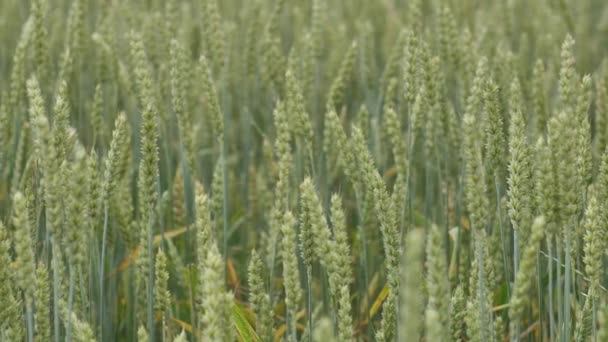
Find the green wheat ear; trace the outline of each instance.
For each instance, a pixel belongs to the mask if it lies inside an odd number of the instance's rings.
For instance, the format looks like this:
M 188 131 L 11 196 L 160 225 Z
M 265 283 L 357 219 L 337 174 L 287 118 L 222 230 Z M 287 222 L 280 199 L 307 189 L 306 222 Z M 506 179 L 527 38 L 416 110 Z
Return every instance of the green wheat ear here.
M 173 341 L 174 342 L 188 342 L 187 336 L 185 330 L 182 329 L 181 333 L 174 338 Z
M 600 287 L 602 274 L 602 265 L 601 261 L 605 250 L 606 233 L 602 228 L 603 221 L 600 206 L 598 202 L 596 193 L 594 191 L 589 199 L 585 213 L 583 223 L 585 232 L 583 241 L 584 243 L 583 249 L 584 253 L 583 261 L 585 266 L 585 273 L 589 279 L 589 293 L 596 293 Z
M 449 319 L 450 287 L 448 277 L 448 269 L 445 257 L 444 258 L 445 248 L 443 238 L 440 229 L 436 226 L 432 226 L 426 240 L 426 253 L 427 265 L 426 287 L 428 288 L 429 298 L 427 306 L 427 317 L 425 322 L 428 330 L 433 332 L 436 337 L 441 339 L 445 332 L 449 332 Z M 433 319 L 428 318 L 430 312 L 434 316 Z M 444 335 L 443 339 L 447 338 Z
M 35 316 L 35 323 L 36 337 L 41 340 L 46 340 L 50 339 L 51 333 L 51 327 L 50 316 L 48 315 L 48 311 L 51 306 L 50 292 L 51 292 L 49 280 L 49 274 L 45 265 L 41 263 L 39 263 L 36 269 L 36 286 L 35 297 L 37 314 Z
M 500 105 L 499 90 L 498 86 L 491 78 L 486 84 L 483 90 L 484 109 L 483 124 L 485 127 L 485 161 L 489 177 L 499 177 L 505 164 L 503 160 L 505 153 L 505 143 L 503 122 Z
M 342 108 L 345 94 L 345 89 L 352 78 L 353 71 L 357 58 L 357 44 L 355 40 L 350 46 L 342 60 L 339 71 L 330 88 L 327 103 L 327 110 L 335 109 L 339 111 Z
M 262 277 L 263 273 L 263 266 L 262 261 L 254 249 L 252 252 L 248 268 L 248 274 L 249 296 L 252 307 L 256 317 L 256 331 L 261 338 L 269 338 L 273 331 L 273 312 L 271 305 L 270 298 L 266 290 L 266 286 Z
M 564 108 L 564 110 L 570 111 L 574 109 L 576 101 L 576 86 L 578 79 L 575 68 L 574 46 L 575 42 L 572 36 L 568 34 L 565 38 L 561 47 L 561 59 L 559 81 L 559 98 L 560 102 Z
M 458 285 L 454 291 L 451 297 L 450 304 L 450 335 L 453 341 L 460 342 L 465 340 L 466 327 L 465 323 L 466 309 L 466 299 L 461 285 Z
M 60 308 L 66 327 L 69 321 L 71 325 L 74 341 L 89 341 L 93 342 L 97 340 L 90 325 L 85 321 L 81 320 L 73 311 L 70 315 L 68 312 L 66 303 L 63 303 Z
M 77 143 L 73 150 L 74 160 L 69 167 L 67 173 L 70 179 L 66 187 L 69 193 L 65 210 L 68 216 L 68 222 L 64 239 L 66 244 L 66 253 L 69 255 L 70 263 L 75 269 L 83 269 L 86 264 L 88 257 L 86 246 L 87 235 L 86 230 L 82 228 L 88 226 L 89 211 L 87 198 L 89 189 L 88 183 L 87 164 L 87 156 L 83 146 Z
M 538 249 L 538 245 L 544 236 L 546 223 L 544 217 L 540 216 L 535 219 L 532 226 L 530 238 L 523 251 L 520 266 L 516 276 L 515 285 L 510 301 L 509 310 L 509 316 L 512 325 L 519 323 L 523 316 L 526 305 L 527 295 L 533 285 Z
M 1 127 L 2 132 L 6 134 L 5 141 L 14 134 L 13 130 L 8 123 L 14 120 L 15 111 L 22 106 L 25 99 L 26 94 L 24 86 L 26 83 L 26 55 L 28 44 L 30 44 L 33 29 L 32 28 L 34 19 L 30 16 L 23 26 L 12 60 L 13 66 L 11 70 L 9 79 L 10 81 L 7 96 L 3 96 L 2 106 L 5 112 L 0 112 L 0 119 L 6 120 Z
M 331 252 L 329 242 L 331 238 L 331 234 L 329 230 L 321 204 L 314 186 L 310 178 L 306 178 L 300 186 L 301 198 L 303 214 L 307 222 L 302 222 L 307 225 L 302 231 L 300 237 L 302 253 L 306 263 L 318 260 L 325 267 L 330 267 L 328 256 Z
M 14 246 L 16 257 L 15 261 L 18 265 L 17 269 L 16 278 L 18 286 L 23 292 L 24 298 L 27 305 L 31 305 L 34 303 L 35 281 L 35 262 L 34 245 L 32 239 L 32 226 L 27 213 L 26 202 L 24 195 L 20 192 L 16 192 L 13 198 L 13 215 L 12 222 L 15 230 L 14 237 Z
M 5 267 L 0 270 L 0 295 L 3 300 L 3 308 L 0 312 L 0 321 L 4 322 L 7 327 L 6 338 L 14 337 L 20 339 L 24 338 L 24 333 L 21 322 L 22 310 L 22 303 L 16 287 L 13 282 L 15 275 L 11 273 L 8 267 Z M 10 265 L 12 262 L 10 253 L 11 241 L 9 237 L 9 231 L 5 225 L 0 221 L 0 261 L 5 265 Z M 44 328 L 42 328 L 38 331 L 43 332 Z
M 169 277 L 167 261 L 167 257 L 160 247 L 156 255 L 154 264 L 155 268 L 154 291 L 154 309 L 161 312 L 161 320 L 160 324 L 161 330 L 161 336 L 165 337 L 167 333 L 167 325 L 168 315 L 170 315 L 171 305 L 171 294 L 169 290 Z
M 148 342 L 149 340 L 148 334 L 146 330 L 143 325 L 140 325 L 137 332 L 137 336 L 138 342 Z
M 203 311 L 201 318 L 201 326 L 205 328 L 203 332 L 205 338 L 211 341 L 222 341 L 231 340 L 232 334 L 231 320 L 230 320 L 233 304 L 233 294 L 224 290 L 223 269 L 223 265 L 222 258 L 216 244 L 212 243 L 207 252 L 203 257 L 202 268 L 200 275 L 200 280 L 202 288 L 201 295 L 201 307 Z
M 298 266 L 295 226 L 295 220 L 290 212 L 286 212 L 281 219 L 280 223 L 282 237 L 281 244 L 281 255 L 283 263 L 283 271 L 285 294 L 285 304 L 288 316 L 287 333 L 291 341 L 297 341 L 296 322 L 296 315 L 300 307 L 303 294 Z
M 466 307 L 464 320 L 466 324 L 466 336 L 472 341 L 483 341 L 484 337 L 483 332 L 484 328 L 481 322 L 478 308 L 479 304 L 478 300 L 475 298 L 470 298 L 466 303 Z
M 132 33 L 131 50 L 132 57 L 134 61 L 136 79 L 139 90 L 140 104 L 142 109 L 141 116 L 140 138 L 141 150 L 141 159 L 139 169 L 138 188 L 143 206 L 143 214 L 146 222 L 150 222 L 153 211 L 156 206 L 157 196 L 158 159 L 159 161 L 157 141 L 158 136 L 157 115 L 157 109 L 156 100 L 152 83 L 152 77 L 150 68 L 144 48 L 143 39 L 140 34 Z
M 486 194 L 486 184 L 485 175 L 481 158 L 481 151 L 477 141 L 478 134 L 474 115 L 466 112 L 463 120 L 464 130 L 464 159 L 466 164 L 465 195 L 467 207 L 474 230 L 484 230 L 487 224 L 487 220 L 488 200 Z
M 224 189 L 223 185 L 224 175 L 225 170 L 222 160 L 216 161 L 213 173 L 213 177 L 211 187 L 211 195 L 210 208 L 215 228 L 219 232 L 218 228 L 222 227 L 223 218 L 224 202 Z M 222 241 L 221 235 L 218 235 L 218 241 Z
M 47 0 L 37 0 L 32 2 L 31 13 L 32 13 L 33 21 L 32 46 L 33 46 L 36 65 L 36 71 L 41 83 L 46 85 L 49 80 L 51 70 L 50 69 L 50 61 L 48 41 L 48 33 L 45 26 L 45 11 L 47 8 Z
M 406 31 L 406 45 L 404 49 L 403 57 L 401 63 L 402 74 L 403 76 L 404 97 L 409 107 L 413 105 L 418 94 L 417 87 L 419 83 L 417 60 L 419 56 L 419 50 L 417 38 L 411 31 Z
M 532 93 L 533 109 L 535 117 L 536 133 L 543 133 L 546 131 L 546 127 L 548 120 L 548 112 L 546 100 L 546 83 L 545 66 L 542 60 L 538 59 L 535 63 L 532 75 Z
M 175 39 L 171 39 L 170 44 L 170 78 L 172 107 L 178 123 L 179 133 L 183 144 L 185 157 L 189 169 L 193 172 L 195 169 L 195 137 L 193 129 L 192 131 L 193 124 L 191 121 L 191 115 L 186 111 L 189 109 L 188 102 L 188 86 L 189 84 L 188 71 L 190 64 L 187 58 L 186 51 L 180 42 Z
M 382 77 L 383 83 L 383 88 L 386 90 L 390 81 L 398 77 L 400 64 L 403 58 L 404 50 L 407 42 L 408 36 L 407 31 L 401 30 L 398 35 L 396 40 L 389 54 Z
M 221 110 L 218 93 L 207 58 L 205 55 L 201 55 L 198 63 L 197 72 L 201 78 L 201 83 L 202 91 L 207 100 L 207 107 L 210 112 L 213 128 L 214 135 L 218 141 L 222 141 L 222 138 L 224 130 L 223 114 Z
M 101 197 L 101 201 L 104 206 L 107 206 L 109 200 L 112 196 L 117 185 L 118 177 L 121 176 L 121 163 L 125 158 L 125 146 L 128 146 L 129 142 L 127 118 L 125 112 L 120 112 L 115 121 L 114 128 L 110 145 L 110 149 L 105 160 L 103 179 Z
M 156 254 L 155 265 L 155 288 L 154 286 L 155 293 L 154 297 L 155 301 L 154 305 L 155 309 L 164 313 L 166 311 L 170 309 L 171 301 L 171 295 L 168 288 L 169 275 L 167 267 L 167 258 L 165 254 L 162 249 L 159 249 Z
M 514 78 L 511 84 L 511 98 L 510 102 L 511 116 L 509 128 L 509 148 L 510 160 L 508 166 L 508 198 L 509 216 L 516 235 L 514 243 L 518 245 L 523 242 L 527 241 L 530 233 L 530 226 L 532 222 L 532 216 L 534 199 L 531 194 L 534 188 L 533 179 L 532 151 L 527 139 L 527 130 L 521 102 L 521 91 L 518 79 Z M 515 253 L 519 253 L 517 247 Z
M 310 189 L 309 188 L 310 179 L 306 178 L 300 187 L 302 195 L 301 194 L 302 207 L 300 215 L 300 231 L 298 236 L 300 245 L 301 256 L 305 266 L 310 269 L 317 258 L 315 251 L 315 245 L 313 224 L 318 225 L 319 216 L 312 217 L 313 213 L 310 211 L 317 210 L 316 196 L 313 188 L 313 194 L 309 193 Z
M 87 204 L 89 217 L 88 219 L 91 229 L 95 229 L 99 223 L 98 220 L 100 214 L 101 206 L 100 200 L 101 196 L 100 192 L 101 186 L 100 177 L 98 167 L 98 156 L 95 150 L 91 150 L 87 157 L 86 164 L 87 169 L 86 176 L 89 181 L 89 191 L 87 200 Z M 128 159 L 126 158 L 125 165 Z M 129 145 L 127 149 L 129 149 Z
M 206 46 L 208 51 L 210 51 L 211 60 L 213 61 L 213 67 L 216 73 L 219 73 L 224 64 L 225 55 L 224 46 L 225 41 L 219 9 L 218 2 L 215 0 L 204 0 L 202 3 L 202 16 L 204 19 L 203 33 L 206 40 Z
M 331 220 L 333 231 L 333 240 L 335 243 L 332 253 L 332 258 L 336 264 L 336 271 L 342 284 L 348 286 L 353 282 L 353 276 L 351 248 L 349 242 L 348 232 L 346 218 L 344 211 L 344 206 L 341 197 L 337 194 L 331 195 Z

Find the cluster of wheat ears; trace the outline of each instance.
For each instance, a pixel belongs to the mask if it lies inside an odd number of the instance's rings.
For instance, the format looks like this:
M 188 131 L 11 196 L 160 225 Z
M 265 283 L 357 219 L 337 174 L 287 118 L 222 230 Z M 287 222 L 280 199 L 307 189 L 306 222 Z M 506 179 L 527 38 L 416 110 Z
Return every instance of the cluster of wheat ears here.
M 0 5 L 0 341 L 290 341 L 560 341 L 608 341 L 608 3 L 604 0 L 410 0 L 1 0 Z

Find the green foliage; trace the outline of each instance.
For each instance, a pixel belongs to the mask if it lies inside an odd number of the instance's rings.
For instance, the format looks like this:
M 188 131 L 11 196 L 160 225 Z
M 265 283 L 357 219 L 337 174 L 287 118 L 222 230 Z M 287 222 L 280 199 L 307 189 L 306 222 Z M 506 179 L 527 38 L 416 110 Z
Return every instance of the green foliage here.
M 0 0 L 0 341 L 334 341 L 503 341 L 605 341 L 607 334 L 608 166 L 608 5 L 603 0 L 512 1 L 132 0 Z

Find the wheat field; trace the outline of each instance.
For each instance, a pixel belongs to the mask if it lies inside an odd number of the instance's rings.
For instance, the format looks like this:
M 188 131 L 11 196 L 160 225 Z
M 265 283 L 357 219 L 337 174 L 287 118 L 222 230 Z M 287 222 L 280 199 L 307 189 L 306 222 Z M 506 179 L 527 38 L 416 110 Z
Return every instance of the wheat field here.
M 0 0 L 0 341 L 280 342 L 407 341 L 443 342 L 608 341 L 608 3 L 604 0 L 346 0 Z

